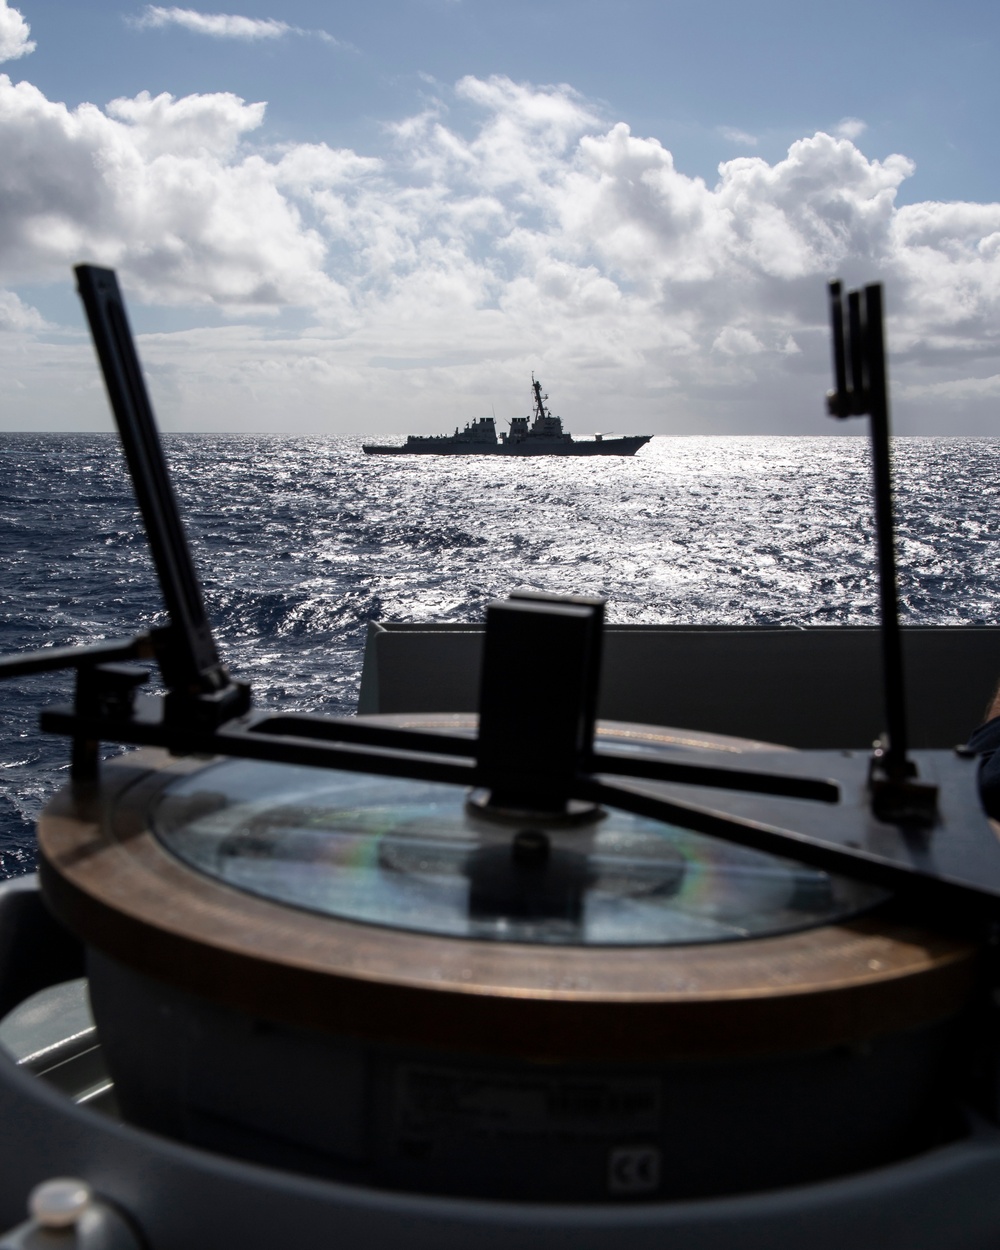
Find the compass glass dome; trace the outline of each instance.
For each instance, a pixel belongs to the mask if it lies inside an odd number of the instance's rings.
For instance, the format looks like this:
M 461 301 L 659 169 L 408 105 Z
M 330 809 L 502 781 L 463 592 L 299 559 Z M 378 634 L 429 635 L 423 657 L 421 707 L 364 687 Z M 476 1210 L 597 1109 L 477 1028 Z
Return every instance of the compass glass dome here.
M 685 829 L 612 809 L 589 823 L 570 826 L 534 820 L 517 824 L 489 819 L 467 802 L 467 792 L 457 786 L 243 761 L 225 761 L 169 784 L 153 811 L 153 828 L 160 841 L 183 862 L 219 881 L 273 901 L 347 920 L 424 933 L 510 942 L 600 945 L 659 945 L 720 941 L 782 933 L 844 919 L 884 898 L 880 890 Z

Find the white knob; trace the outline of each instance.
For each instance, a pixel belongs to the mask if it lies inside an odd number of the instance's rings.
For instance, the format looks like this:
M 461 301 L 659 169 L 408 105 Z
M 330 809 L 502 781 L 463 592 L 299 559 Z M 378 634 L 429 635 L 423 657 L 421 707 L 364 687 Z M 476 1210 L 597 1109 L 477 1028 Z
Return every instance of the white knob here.
M 28 1202 L 29 1212 L 40 1225 L 46 1228 L 62 1228 L 74 1226 L 90 1203 L 92 1195 L 90 1187 L 83 1181 L 76 1178 L 53 1178 L 38 1185 L 31 1191 Z

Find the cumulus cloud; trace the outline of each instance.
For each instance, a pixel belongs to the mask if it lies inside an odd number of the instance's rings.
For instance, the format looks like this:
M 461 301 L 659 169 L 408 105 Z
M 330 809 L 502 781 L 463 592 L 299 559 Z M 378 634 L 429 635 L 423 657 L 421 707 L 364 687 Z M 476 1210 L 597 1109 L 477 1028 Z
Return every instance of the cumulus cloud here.
M 9 7 L 6 0 L 0 0 L 0 62 L 17 59 L 33 52 L 36 47 L 35 42 L 30 40 L 30 27 L 18 9 Z
M 160 28 L 168 26 L 179 26 L 191 32 L 216 38 L 249 41 L 279 39 L 291 34 L 315 36 L 329 42 L 338 42 L 324 30 L 308 31 L 276 19 L 262 19 L 230 14 L 208 14 L 185 8 L 147 5 L 142 14 L 131 20 L 137 28 Z
M 215 303 L 229 312 L 305 308 L 313 325 L 307 332 L 203 329 L 148 340 L 143 349 L 163 367 L 202 378 L 185 403 L 208 420 L 288 424 L 288 409 L 331 429 L 330 394 L 342 401 L 340 428 L 356 428 L 356 412 L 406 414 L 405 426 L 435 428 L 450 396 L 460 412 L 473 412 L 483 396 L 519 395 L 532 366 L 539 369 L 582 428 L 605 428 L 607 410 L 626 393 L 635 419 L 651 429 L 803 429 L 803 412 L 817 411 L 828 380 L 824 281 L 838 274 L 849 283 L 885 280 L 895 381 L 914 412 L 947 394 L 971 413 L 994 401 L 991 387 L 973 384 L 1000 348 L 1000 204 L 896 204 L 913 163 L 900 154 L 871 159 L 849 138 L 822 132 L 797 140 L 777 162 L 746 154 L 720 164 L 714 183 L 683 173 L 663 143 L 605 119 L 572 88 L 468 77 L 389 131 L 389 147 L 377 156 L 310 143 L 271 148 L 260 137 L 266 107 L 227 94 L 139 96 L 71 109 L 0 75 L 0 144 L 6 158 L 0 186 L 0 282 L 64 280 L 69 265 L 84 258 L 119 267 L 129 294 L 157 303 Z
M 211 302 L 240 305 L 321 304 L 337 299 L 337 285 L 323 270 L 325 242 L 303 222 L 296 205 L 276 187 L 277 166 L 241 146 L 246 135 L 261 125 L 265 108 L 224 93 L 175 99 L 168 95 L 114 101 L 103 111 L 87 103 L 74 110 L 50 101 L 30 83 L 15 84 L 0 74 L 0 147 L 5 153 L 5 176 L 0 185 L 0 273 L 16 280 L 62 277 L 73 258 L 125 268 L 140 294 L 161 302 Z

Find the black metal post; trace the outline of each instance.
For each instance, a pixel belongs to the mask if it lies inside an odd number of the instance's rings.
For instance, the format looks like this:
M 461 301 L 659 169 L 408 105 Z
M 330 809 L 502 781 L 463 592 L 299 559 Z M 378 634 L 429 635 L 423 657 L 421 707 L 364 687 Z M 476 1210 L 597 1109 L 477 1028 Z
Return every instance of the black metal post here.
M 170 686 L 192 693 L 220 689 L 226 682 L 203 605 L 199 582 L 191 556 L 125 310 L 114 271 L 81 264 L 75 272 L 141 512 L 173 632 L 165 678 Z
M 838 418 L 870 414 L 876 541 L 878 565 L 883 683 L 886 731 L 875 749 L 870 782 L 873 811 L 880 819 L 922 825 L 934 823 L 936 808 L 936 788 L 914 781 L 915 770 L 908 757 L 908 745 L 902 637 L 899 619 L 888 401 L 881 286 L 875 283 L 848 295 L 846 336 L 841 283 L 833 282 L 829 285 L 835 390 L 828 395 L 828 412 Z
M 248 685 L 232 681 L 221 663 L 203 603 L 200 583 L 192 559 L 123 302 L 114 271 L 81 264 L 75 272 L 116 421 L 170 621 L 168 628 L 153 632 L 152 641 L 167 688 L 166 716 L 182 721 L 205 720 L 216 725 L 247 710 L 251 698 Z
M 891 781 L 902 781 L 908 774 L 908 742 L 901 627 L 899 617 L 887 383 L 884 348 L 882 290 L 880 284 L 866 286 L 862 335 L 864 344 L 871 423 L 872 464 L 875 490 L 875 519 L 879 569 L 879 586 L 887 740 L 883 764 L 886 775 Z

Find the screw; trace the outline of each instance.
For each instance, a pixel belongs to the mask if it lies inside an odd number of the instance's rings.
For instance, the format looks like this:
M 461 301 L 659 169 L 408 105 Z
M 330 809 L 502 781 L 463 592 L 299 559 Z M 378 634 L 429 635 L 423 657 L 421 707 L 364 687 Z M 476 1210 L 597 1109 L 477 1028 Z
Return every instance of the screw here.
M 75 1225 L 91 1202 L 92 1192 L 89 1186 L 81 1179 L 61 1177 L 50 1179 L 36 1186 L 29 1195 L 28 1206 L 30 1215 L 44 1228 L 66 1228 Z

